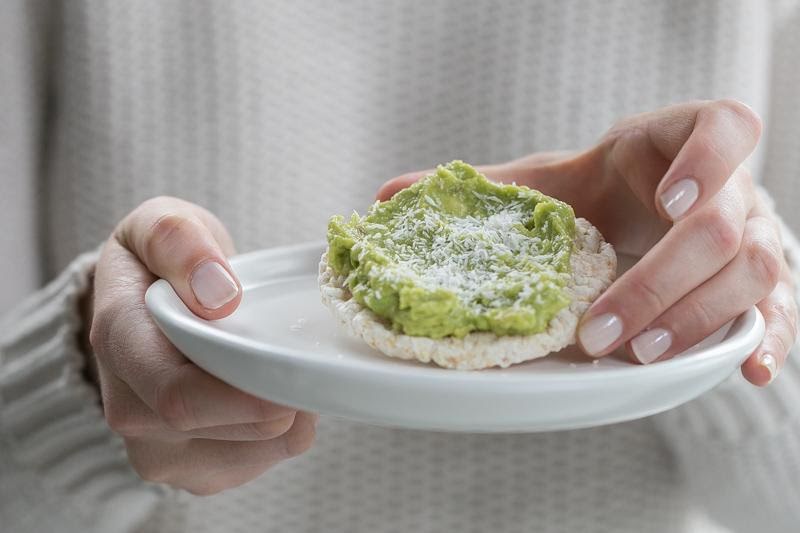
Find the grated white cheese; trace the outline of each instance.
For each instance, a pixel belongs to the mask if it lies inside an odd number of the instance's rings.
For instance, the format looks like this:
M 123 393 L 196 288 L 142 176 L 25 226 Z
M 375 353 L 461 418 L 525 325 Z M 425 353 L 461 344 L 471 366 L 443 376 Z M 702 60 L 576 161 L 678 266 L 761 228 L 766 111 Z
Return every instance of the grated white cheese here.
M 542 240 L 526 229 L 532 215 L 528 194 L 520 192 L 517 200 L 508 203 L 494 195 L 471 191 L 480 202 L 478 211 L 486 214 L 460 216 L 442 211 L 437 200 L 426 194 L 421 195 L 423 203 L 395 214 L 382 228 L 387 231 L 364 236 L 376 246 L 359 247 L 359 260 L 364 260 L 367 248 L 382 248 L 392 260 L 390 264 L 378 269 L 374 275 L 382 282 L 396 283 L 409 281 L 415 285 L 432 291 L 445 290 L 453 292 L 464 305 L 479 313 L 488 308 L 519 306 L 520 302 L 542 304 L 542 291 L 560 286 L 559 274 L 550 266 L 561 259 L 542 249 Z M 569 246 L 563 246 L 559 254 L 569 253 Z

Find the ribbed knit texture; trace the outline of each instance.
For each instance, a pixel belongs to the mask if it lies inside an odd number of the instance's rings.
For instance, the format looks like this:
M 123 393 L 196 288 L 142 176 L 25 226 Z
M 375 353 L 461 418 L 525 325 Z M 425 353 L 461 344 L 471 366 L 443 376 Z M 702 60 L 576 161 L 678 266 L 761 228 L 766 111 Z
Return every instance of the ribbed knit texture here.
M 78 349 L 78 336 L 81 326 L 78 310 L 78 299 L 85 289 L 89 271 L 96 261 L 97 253 L 82 255 L 52 283 L 28 299 L 0 323 L 0 531 L 11 533 L 33 531 L 85 531 L 89 526 L 103 532 L 127 531 L 131 524 L 142 522 L 162 491 L 142 484 L 130 466 L 119 439 L 111 435 L 103 420 L 97 392 L 82 377 L 83 356 Z
M 794 355 L 773 387 L 756 389 L 737 376 L 714 391 L 676 410 L 641 421 L 587 430 L 530 435 L 454 435 L 385 429 L 322 418 L 316 446 L 306 455 L 278 466 L 254 483 L 202 500 L 137 483 L 124 461 L 119 441 L 104 428 L 94 392 L 80 380 L 75 299 L 84 287 L 90 259 L 73 260 L 82 251 L 95 248 L 121 217 L 150 195 L 173 194 L 209 207 L 226 223 L 241 251 L 322 237 L 328 216 L 368 206 L 379 183 L 393 175 L 457 158 L 476 163 L 501 161 L 539 150 L 586 147 L 621 116 L 695 98 L 736 97 L 752 105 L 766 120 L 766 137 L 750 166 L 775 197 L 790 226 L 800 228 L 799 106 L 800 2 L 611 0 L 504 2 L 470 0 L 389 2 L 167 1 L 95 1 L 61 2 L 49 16 L 57 30 L 46 69 L 53 85 L 44 144 L 26 147 L 42 157 L 41 169 L 20 164 L 14 174 L 38 183 L 45 273 L 58 279 L 6 319 L 0 349 L 0 531 L 32 531 L 251 532 L 484 532 L 661 532 L 728 531 L 793 532 L 800 520 L 800 356 Z

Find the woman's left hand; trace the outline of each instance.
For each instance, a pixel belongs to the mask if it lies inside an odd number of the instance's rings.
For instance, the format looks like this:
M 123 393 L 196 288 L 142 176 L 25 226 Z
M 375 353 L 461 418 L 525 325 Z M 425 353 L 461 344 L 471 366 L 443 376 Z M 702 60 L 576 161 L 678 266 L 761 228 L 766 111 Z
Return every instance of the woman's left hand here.
M 690 102 L 627 118 L 608 131 L 596 146 L 582 152 L 537 154 L 504 164 L 480 167 L 493 180 L 522 183 L 570 203 L 578 215 L 591 221 L 620 252 L 644 257 L 598 298 L 582 318 L 578 331 L 578 341 L 585 353 L 599 358 L 624 345 L 636 362 L 645 363 L 666 359 L 691 347 L 755 304 L 766 319 L 766 334 L 761 344 L 742 365 L 742 373 L 751 383 L 764 386 L 773 380 L 783 365 L 797 334 L 798 315 L 790 272 L 782 251 L 780 233 L 775 215 L 756 189 L 751 175 L 742 163 L 755 147 L 761 132 L 761 120 L 748 106 L 732 100 Z M 386 199 L 424 174 L 419 172 L 392 179 L 379 190 L 378 199 Z

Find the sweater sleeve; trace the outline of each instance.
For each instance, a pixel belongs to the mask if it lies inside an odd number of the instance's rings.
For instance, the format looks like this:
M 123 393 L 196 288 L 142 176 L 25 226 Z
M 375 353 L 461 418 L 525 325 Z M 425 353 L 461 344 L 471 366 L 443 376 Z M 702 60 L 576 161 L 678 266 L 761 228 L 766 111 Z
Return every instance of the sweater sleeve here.
M 653 419 L 673 451 L 689 491 L 688 497 L 704 508 L 713 519 L 734 531 L 786 532 L 795 531 L 800 519 L 800 406 L 800 351 L 796 342 L 774 383 L 762 389 L 751 385 L 738 372 L 716 389 L 681 407 L 657 416 Z M 784 249 L 795 283 L 795 289 L 800 288 L 800 245 L 794 233 L 780 220 Z M 794 297 L 800 302 L 800 294 L 796 292 Z
M 78 310 L 79 298 L 85 291 L 98 254 L 94 252 L 80 256 L 53 282 L 32 295 L 13 311 L 0 319 L 0 523 L 4 532 L 55 531 L 68 533 L 81 531 L 129 532 L 148 517 L 163 494 L 161 489 L 141 481 L 129 465 L 121 440 L 109 430 L 104 421 L 97 391 L 83 377 L 84 358 L 79 348 L 80 316 Z

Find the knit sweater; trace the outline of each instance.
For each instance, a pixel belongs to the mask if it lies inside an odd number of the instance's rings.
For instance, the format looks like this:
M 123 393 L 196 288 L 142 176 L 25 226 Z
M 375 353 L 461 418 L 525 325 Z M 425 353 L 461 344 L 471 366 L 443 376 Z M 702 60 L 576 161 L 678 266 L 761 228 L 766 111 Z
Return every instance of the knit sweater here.
M 791 532 L 800 522 L 800 354 L 793 354 L 774 385 L 758 390 L 736 375 L 718 388 L 677 409 L 642 420 L 591 429 L 524 435 L 460 435 L 381 428 L 322 417 L 312 451 L 273 468 L 256 481 L 213 497 L 200 498 L 140 481 L 129 465 L 120 439 L 106 428 L 96 390 L 83 378 L 77 301 L 85 292 L 98 246 L 124 214 L 148 197 L 168 193 L 201 204 L 220 216 L 242 251 L 322 237 L 328 216 L 366 207 L 385 178 L 457 158 L 476 163 L 499 162 L 536 151 L 587 147 L 619 117 L 689 99 L 735 97 L 752 105 L 765 119 L 765 138 L 749 163 L 791 228 L 800 229 L 800 108 L 795 101 L 800 87 L 800 2 L 611 0 L 503 2 L 483 1 L 338 2 L 105 0 L 62 2 L 11 0 L 0 5 L 0 220 L 0 247 L 0 303 L 6 311 L 0 323 L 0 532 L 60 532 L 466 532 Z M 797 243 L 784 226 L 785 249 L 797 272 L 800 265 Z

